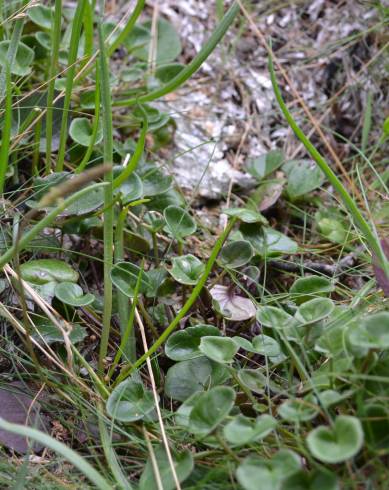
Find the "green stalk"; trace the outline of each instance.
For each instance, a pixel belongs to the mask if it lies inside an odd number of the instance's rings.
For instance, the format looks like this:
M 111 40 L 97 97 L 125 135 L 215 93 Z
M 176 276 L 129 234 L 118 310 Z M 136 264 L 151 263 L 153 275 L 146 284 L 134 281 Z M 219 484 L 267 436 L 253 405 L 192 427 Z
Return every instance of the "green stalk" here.
M 134 153 L 131 158 L 127 165 L 121 173 L 114 179 L 113 184 L 114 189 L 115 189 L 124 183 L 129 176 L 134 172 L 142 156 L 144 151 L 146 138 L 148 127 L 147 115 L 143 108 L 140 106 L 142 112 L 143 118 L 143 123 L 142 128 Z
M 10 423 L 0 417 L 0 428 L 5 431 L 37 441 L 45 447 L 49 448 L 62 456 L 69 462 L 77 468 L 100 490 L 112 490 L 112 485 L 99 473 L 96 470 L 88 461 L 79 454 L 62 443 L 45 433 L 36 429 L 19 424 Z
M 142 355 L 134 365 L 126 366 L 116 380 L 115 384 L 119 383 L 123 380 L 136 369 L 140 367 L 152 354 L 156 352 L 161 345 L 165 342 L 170 335 L 179 325 L 182 318 L 186 315 L 197 299 L 203 288 L 212 270 L 214 264 L 221 249 L 235 222 L 235 218 L 232 218 L 216 242 L 213 248 L 210 256 L 208 260 L 203 274 L 196 285 L 193 289 L 189 297 L 177 315 L 161 335 L 144 355 Z
M 61 30 L 62 0 L 55 0 L 54 16 L 52 22 L 52 28 L 51 37 L 52 47 L 49 71 L 49 82 L 47 96 L 46 127 L 46 157 L 45 172 L 47 176 L 51 169 L 52 132 L 53 122 L 53 103 L 55 87 L 55 79 L 58 66 L 59 48 L 60 44 Z
M 140 103 L 150 102 L 161 97 L 162 97 L 175 90 L 182 85 L 200 68 L 203 63 L 214 50 L 225 34 L 239 12 L 240 8 L 238 4 L 234 2 L 225 15 L 207 42 L 189 64 L 182 70 L 169 82 L 160 88 L 138 97 L 120 100 L 114 102 L 113 106 L 131 106 Z
M 10 142 L 12 121 L 12 89 L 10 67 L 8 61 L 5 66 L 6 82 L 5 114 L 4 117 L 4 125 L 2 133 L 2 138 L 0 152 L 0 194 L 3 194 L 4 190 L 6 176 L 6 172 L 8 167 L 9 153 Z
M 375 232 L 371 228 L 358 208 L 355 202 L 324 158 L 313 145 L 298 126 L 288 109 L 282 97 L 277 81 L 272 57 L 270 55 L 269 60 L 269 68 L 272 84 L 276 99 L 283 114 L 292 130 L 301 142 L 322 171 L 326 176 L 330 183 L 339 194 L 344 204 L 349 211 L 355 224 L 359 228 L 370 247 L 371 251 L 377 258 L 387 277 L 389 278 L 389 263 L 381 247 L 379 239 Z
M 114 219 L 113 194 L 113 174 L 112 169 L 104 175 L 106 184 L 104 195 L 104 298 L 103 325 L 101 336 L 98 367 L 100 376 L 104 370 L 104 365 L 103 361 L 107 354 L 110 329 L 111 325 L 112 303 L 112 284 L 110 274 L 113 262 L 113 225 Z M 100 16 L 98 24 L 98 33 L 100 53 L 99 59 L 100 75 L 100 87 L 102 107 L 103 133 L 103 147 L 104 163 L 113 163 L 113 140 L 111 99 L 108 64 L 102 26 L 105 7 L 105 0 L 100 0 L 99 4 L 100 10 Z
M 133 12 L 126 25 L 120 33 L 117 38 L 108 48 L 107 52 L 110 57 L 116 49 L 121 45 L 128 36 L 132 30 L 139 16 L 143 10 L 145 4 L 145 0 L 138 0 Z
M 33 149 L 32 166 L 32 174 L 33 176 L 37 176 L 39 174 L 39 170 L 40 148 L 41 133 L 42 127 L 42 120 L 40 117 L 39 119 L 35 125 L 34 130 L 34 145 Z
M 68 135 L 68 123 L 69 113 L 73 84 L 75 76 L 77 56 L 80 36 L 83 19 L 83 14 L 86 0 L 78 0 L 77 6 L 73 20 L 68 61 L 68 66 L 66 78 L 64 103 L 63 110 L 60 133 L 60 142 L 55 172 L 59 172 L 63 170 L 65 154 L 66 142 Z
M 93 22 L 94 18 L 93 11 L 91 4 L 89 0 L 87 0 L 85 6 L 84 18 L 83 20 L 85 41 L 84 46 L 85 60 L 83 60 L 81 64 L 81 68 L 86 65 L 93 55 Z

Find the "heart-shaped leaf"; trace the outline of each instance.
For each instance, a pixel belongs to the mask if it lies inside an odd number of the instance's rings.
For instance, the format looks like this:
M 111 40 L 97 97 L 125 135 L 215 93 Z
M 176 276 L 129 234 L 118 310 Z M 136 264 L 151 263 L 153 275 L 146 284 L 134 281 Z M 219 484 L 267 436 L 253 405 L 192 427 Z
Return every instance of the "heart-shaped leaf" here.
M 134 264 L 127 262 L 119 262 L 115 264 L 111 271 L 111 278 L 113 283 L 122 293 L 131 298 L 135 295 L 135 289 L 139 275 L 141 275 L 141 280 L 139 292 L 143 294 L 148 290 L 150 286 L 147 274 Z
M 87 147 L 91 144 L 92 139 L 93 129 L 89 119 L 85 117 L 80 117 L 72 120 L 69 130 L 69 134 L 73 141 L 77 143 L 82 146 Z M 100 127 L 97 132 L 96 138 L 94 143 L 95 145 L 99 144 L 102 140 L 103 136 L 102 130 Z
M 196 224 L 187 211 L 180 207 L 176 206 L 168 206 L 164 212 L 164 217 L 167 225 L 167 229 L 176 240 L 181 240 L 185 237 L 194 233 L 197 228 Z
M 142 197 L 143 197 L 143 186 L 142 181 L 138 175 L 134 171 L 119 187 L 115 189 L 115 194 L 120 193 L 121 197 L 121 204 L 125 205 Z M 114 167 L 113 172 L 115 178 L 123 169 L 120 167 Z
M 312 420 L 314 418 L 318 415 L 319 411 L 318 407 L 315 402 L 315 398 L 311 395 L 309 395 L 303 399 L 289 399 L 282 403 L 278 409 L 278 414 L 284 419 L 291 422 L 299 422 Z
M 298 309 L 295 315 L 296 320 L 305 325 L 317 322 L 327 317 L 331 314 L 334 309 L 334 303 L 330 299 L 326 298 L 315 298 L 302 304 Z
M 364 439 L 364 435 L 361 423 L 358 418 L 351 416 L 341 415 L 336 418 L 333 427 L 319 426 L 310 432 L 307 437 L 307 444 L 310 451 L 314 457 L 323 462 L 333 464 L 345 461 L 356 455 L 362 447 Z
M 248 163 L 247 170 L 254 177 L 259 180 L 261 180 L 270 174 L 274 171 L 281 166 L 284 161 L 284 157 L 283 153 L 279 150 L 272 150 L 265 154 L 255 158 L 256 159 L 250 159 Z
M 210 325 L 196 325 L 198 326 L 188 327 L 184 330 L 173 333 L 167 340 L 165 348 L 165 352 L 168 357 L 176 361 L 182 361 L 202 356 L 202 354 L 199 348 L 201 338 L 205 336 L 220 336 L 220 332 L 218 328 Z
M 251 442 L 258 441 L 263 439 L 274 430 L 277 425 L 277 422 L 271 415 L 265 414 L 254 419 L 241 415 L 234 417 L 224 428 L 224 436 L 229 443 L 237 446 L 247 444 Z
M 146 390 L 141 382 L 129 378 L 122 382 L 113 390 L 108 399 L 106 405 L 107 413 L 114 419 L 125 422 L 131 422 L 142 419 L 154 409 L 154 397 L 152 391 Z
M 234 405 L 235 397 L 235 392 L 232 388 L 225 386 L 217 386 L 202 394 L 195 403 L 191 412 L 189 420 L 189 430 L 198 436 L 203 437 L 210 433 L 226 418 Z
M 229 287 L 221 285 L 215 285 L 210 291 L 210 293 L 216 305 L 215 305 L 219 312 L 228 319 L 232 321 L 243 321 L 254 317 L 256 313 L 256 308 L 251 300 L 235 294 L 233 289 Z
M 27 10 L 27 14 L 30 20 L 37 25 L 45 29 L 51 29 L 52 25 L 52 21 L 53 11 L 52 9 L 44 5 L 37 5 L 32 7 Z
M 369 349 L 389 349 L 389 313 L 385 312 L 381 312 L 365 318 L 363 321 L 353 323 L 348 330 L 348 338 L 352 345 L 360 347 L 365 347 Z
M 28 75 L 31 71 L 31 65 L 34 59 L 34 51 L 22 42 L 18 42 L 15 60 L 10 67 L 10 70 L 12 74 L 20 76 L 24 76 Z M 7 60 L 7 55 L 10 43 L 10 41 L 0 41 L 0 64 L 5 67 Z
M 300 471 L 290 476 L 282 482 L 280 490 L 339 490 L 339 485 L 335 474 L 325 471 L 314 471 L 310 473 Z
M 263 326 L 271 328 L 276 328 L 283 329 L 287 328 L 296 323 L 294 318 L 286 312 L 280 308 L 275 307 L 271 306 L 264 306 L 259 308 L 256 314 L 257 319 Z
M 170 367 L 167 373 L 165 381 L 165 395 L 170 398 L 180 401 L 184 401 L 196 392 L 203 391 L 208 387 L 223 383 L 231 376 L 223 365 L 213 362 L 205 357 L 196 358 L 180 362 Z
M 269 227 L 259 227 L 255 224 L 243 223 L 240 228 L 240 231 L 242 238 L 250 242 L 256 253 L 257 254 L 263 257 L 275 257 L 284 254 L 295 254 L 298 249 L 297 243 L 282 233 Z
M 166 193 L 171 187 L 172 183 L 172 177 L 164 174 L 161 170 L 156 167 L 150 167 L 146 172 L 141 174 L 142 181 L 143 183 L 144 195 L 149 197 L 162 195 Z
M 264 356 L 273 357 L 277 356 L 281 353 L 281 349 L 279 344 L 276 340 L 269 336 L 262 334 L 253 338 L 252 343 L 254 350 L 258 353 Z
M 251 245 L 249 242 L 242 240 L 236 240 L 238 241 L 233 241 L 223 247 L 220 253 L 219 260 L 221 265 L 225 267 L 232 268 L 237 268 L 249 263 L 253 255 L 253 250 Z
M 182 71 L 184 67 L 185 66 L 179 63 L 170 63 L 161 66 L 156 69 L 155 73 L 155 77 L 163 83 L 167 83 Z
M 182 284 L 191 285 L 195 285 L 203 274 L 205 269 L 205 265 L 196 257 L 190 254 L 172 258 L 173 267 L 169 271 L 170 273 L 176 281 Z
M 78 273 L 68 264 L 62 260 L 54 259 L 35 259 L 21 265 L 20 270 L 22 279 L 34 284 L 41 285 L 51 282 L 77 282 L 78 278 Z
M 283 165 L 282 169 L 286 174 L 288 179 L 287 192 L 291 199 L 295 199 L 303 196 L 314 190 L 322 185 L 325 179 L 324 174 L 316 164 L 308 160 L 292 160 Z
M 318 296 L 325 296 L 335 290 L 334 286 L 330 279 L 322 276 L 308 276 L 297 279 L 291 287 L 289 291 L 293 296 L 293 298 L 297 304 L 300 304 Z
M 265 217 L 258 212 L 251 209 L 243 208 L 226 208 L 228 209 L 223 209 L 223 213 L 229 216 L 238 218 L 241 221 L 245 223 L 259 223 L 266 224 L 268 223 Z
M 93 294 L 88 293 L 84 295 L 82 288 L 78 284 L 70 282 L 63 282 L 56 285 L 55 291 L 55 296 L 61 301 L 66 304 L 76 307 L 85 306 L 93 303 L 95 298 Z
M 152 462 L 151 457 L 149 457 L 139 482 L 139 490 L 160 490 L 160 484 L 156 481 L 155 474 L 155 470 L 153 464 L 157 465 L 162 487 L 165 490 L 171 490 L 176 489 L 176 484 L 172 472 L 171 466 L 167 456 L 165 447 L 162 445 L 157 446 L 159 447 L 153 449 L 155 463 Z M 186 450 L 179 452 L 171 450 L 171 454 L 173 461 L 176 474 L 179 482 L 183 482 L 190 474 L 193 470 L 194 464 L 192 453 L 188 450 Z
M 227 337 L 204 336 L 201 339 L 199 347 L 200 351 L 209 358 L 217 362 L 224 363 L 230 363 L 233 361 L 234 357 L 238 350 L 238 346 L 236 344 L 231 338 Z
M 34 325 L 37 331 L 32 333 L 32 337 L 41 344 L 43 339 L 45 343 L 50 344 L 57 342 L 61 343 L 65 342 L 63 334 L 56 324 L 52 323 L 52 321 L 43 317 L 34 316 Z M 81 325 L 76 323 L 72 324 L 61 322 L 60 323 L 64 331 L 68 333 L 69 339 L 74 345 L 82 341 L 88 336 L 86 329 Z

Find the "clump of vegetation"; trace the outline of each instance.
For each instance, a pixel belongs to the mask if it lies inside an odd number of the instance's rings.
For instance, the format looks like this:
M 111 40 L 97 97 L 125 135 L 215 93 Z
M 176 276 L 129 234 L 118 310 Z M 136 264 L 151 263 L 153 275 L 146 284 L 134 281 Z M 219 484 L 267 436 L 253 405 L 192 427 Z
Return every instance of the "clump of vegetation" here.
M 8 488 L 193 489 L 242 488 L 291 489 L 385 488 L 388 430 L 389 316 L 386 297 L 389 293 L 389 255 L 384 222 L 388 172 L 381 175 L 380 151 L 389 134 L 386 120 L 377 141 L 370 141 L 371 107 L 363 121 L 361 149 L 355 148 L 354 156 L 359 185 L 349 189 L 296 123 L 278 84 L 277 57 L 268 44 L 269 72 L 280 113 L 307 151 L 304 159 L 289 159 L 281 149 L 272 150 L 246 164 L 255 188 L 235 198 L 231 193 L 219 210 L 225 219 L 217 231 L 206 225 L 166 169 L 158 164 L 156 155 L 171 144 L 175 129 L 174 118 L 154 102 L 182 87 L 212 54 L 230 28 L 250 16 L 238 1 L 222 14 L 224 2 L 217 2 L 219 23 L 201 50 L 188 64 L 179 63 L 182 41 L 171 23 L 150 13 L 142 0 L 128 7 L 119 24 L 107 19 L 105 1 L 49 2 L 40 3 L 24 1 L 0 2 L 0 97 L 1 107 L 0 186 L 2 193 L 0 256 L 1 375 L 0 400 L 1 485 Z M 368 204 L 374 189 L 376 202 Z

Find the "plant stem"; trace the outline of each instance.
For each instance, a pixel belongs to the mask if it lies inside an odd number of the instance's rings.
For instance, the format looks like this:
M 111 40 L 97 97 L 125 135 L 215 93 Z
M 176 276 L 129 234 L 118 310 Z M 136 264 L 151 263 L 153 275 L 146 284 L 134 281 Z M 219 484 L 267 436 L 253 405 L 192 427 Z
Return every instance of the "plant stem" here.
M 5 115 L 4 116 L 4 125 L 2 133 L 2 138 L 0 152 L 0 194 L 3 194 L 4 190 L 7 168 L 8 168 L 9 154 L 10 141 L 12 121 L 12 89 L 10 67 L 9 63 L 7 62 L 5 67 L 6 81 Z
M 101 337 L 98 366 L 99 375 L 103 375 L 104 365 L 103 361 L 107 354 L 110 329 L 111 325 L 112 303 L 112 284 L 110 274 L 113 262 L 113 223 L 114 219 L 113 194 L 113 174 L 112 169 L 105 174 L 105 181 L 107 184 L 104 190 L 104 298 L 103 325 Z M 103 147 L 104 163 L 113 163 L 113 142 L 112 119 L 111 99 L 108 64 L 103 32 L 103 19 L 105 8 L 105 0 L 100 0 L 99 4 L 100 10 L 100 17 L 98 23 L 98 33 L 100 53 L 99 59 L 100 75 L 100 87 L 102 107 L 103 135 Z

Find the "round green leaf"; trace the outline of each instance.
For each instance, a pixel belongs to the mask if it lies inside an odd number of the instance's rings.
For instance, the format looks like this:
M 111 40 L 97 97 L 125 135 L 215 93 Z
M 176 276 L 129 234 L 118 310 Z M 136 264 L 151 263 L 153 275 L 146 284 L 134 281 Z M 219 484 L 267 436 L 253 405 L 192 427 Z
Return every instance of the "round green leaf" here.
M 125 205 L 142 197 L 144 193 L 142 180 L 140 178 L 134 171 L 119 187 L 114 190 L 115 194 L 121 193 L 121 201 L 123 205 Z M 113 169 L 113 174 L 114 178 L 118 176 L 123 170 L 123 168 L 119 166 L 115 166 Z
M 325 296 L 334 291 L 334 286 L 332 282 L 328 278 L 320 276 L 308 276 L 297 279 L 291 287 L 289 291 L 298 305 L 313 298 L 319 296 Z
M 270 227 L 260 227 L 256 224 L 247 223 L 243 223 L 240 228 L 241 237 L 245 240 L 249 241 L 254 249 L 255 253 L 263 257 L 273 257 L 285 254 L 295 254 L 298 249 L 297 243 L 282 233 Z
M 166 193 L 171 187 L 172 183 L 172 177 L 164 174 L 161 170 L 156 167 L 150 167 L 146 172 L 141 175 L 142 181 L 143 183 L 144 195 L 149 197 L 162 195 Z
M 203 356 L 199 349 L 200 341 L 203 336 L 220 336 L 220 331 L 216 327 L 209 325 L 196 325 L 198 326 L 189 327 L 183 330 L 173 333 L 167 340 L 165 348 L 165 352 L 168 357 L 176 361 L 181 361 Z
M 155 72 L 155 77 L 163 83 L 167 83 L 177 75 L 181 72 L 184 67 L 185 66 L 179 63 L 171 63 L 169 64 L 163 65 L 157 68 Z
M 242 240 L 236 240 L 238 241 L 233 241 L 223 247 L 220 253 L 219 260 L 222 266 L 230 268 L 237 268 L 242 266 L 248 263 L 251 259 L 253 255 L 253 251 L 252 247 L 249 242 Z
M 358 323 L 356 322 L 350 326 L 348 333 L 348 337 L 351 344 L 360 347 L 365 347 L 369 349 L 389 349 L 389 313 L 385 312 L 381 312 L 370 316 Z
M 44 5 L 37 5 L 28 9 L 27 14 L 30 20 L 37 25 L 45 29 L 51 29 L 52 25 L 52 21 L 53 11 L 52 9 Z
M 173 267 L 169 271 L 170 273 L 176 281 L 182 284 L 191 285 L 195 285 L 203 274 L 205 269 L 205 265 L 196 257 L 190 254 L 172 258 Z
M 236 344 L 231 338 L 227 337 L 205 336 L 201 338 L 199 349 L 200 351 L 209 358 L 217 362 L 224 363 L 231 363 L 234 359 L 234 357 L 238 350 L 238 346 Z
M 229 443 L 235 445 L 242 445 L 261 440 L 271 433 L 277 425 L 277 422 L 271 415 L 265 414 L 254 419 L 241 415 L 234 417 L 224 428 L 224 436 Z
M 139 292 L 143 294 L 149 289 L 150 285 L 146 273 L 134 264 L 127 262 L 119 262 L 115 264 L 111 271 L 111 278 L 113 283 L 122 293 L 131 298 L 134 297 L 135 289 L 139 275 L 141 274 L 141 280 Z
M 85 147 L 89 146 L 92 140 L 92 135 L 93 129 L 89 119 L 85 117 L 82 117 L 73 119 L 70 125 L 69 132 L 71 138 L 75 142 Z M 97 132 L 96 138 L 94 144 L 97 145 L 102 141 L 103 135 L 101 128 L 99 128 Z
M 203 391 L 208 387 L 223 383 L 228 379 L 230 375 L 223 365 L 211 361 L 205 357 L 196 358 L 180 362 L 170 367 L 167 373 L 165 381 L 165 395 L 175 400 L 184 401 L 196 392 Z
M 307 444 L 310 451 L 315 458 L 325 463 L 341 463 L 351 458 L 357 454 L 362 447 L 364 439 L 364 435 L 361 423 L 357 417 L 341 415 L 336 418 L 333 427 L 320 426 L 310 432 L 307 437 Z
M 25 263 L 20 266 L 21 278 L 33 284 L 41 285 L 53 282 L 77 282 L 78 278 L 78 273 L 68 264 L 62 260 L 54 259 L 36 259 Z
M 296 320 L 303 324 L 309 324 L 317 322 L 327 317 L 331 314 L 334 309 L 334 304 L 331 299 L 325 298 L 315 298 L 302 304 L 298 309 L 295 315 Z
M 313 396 L 309 395 L 303 399 L 291 399 L 287 400 L 280 405 L 278 409 L 278 414 L 284 419 L 291 422 L 299 422 L 311 420 L 317 416 L 319 412 L 319 410 L 316 404 Z
M 192 218 L 187 211 L 180 207 L 176 206 L 168 206 L 164 212 L 164 217 L 167 225 L 167 229 L 176 240 L 181 240 L 185 237 L 194 233 L 197 228 L 196 224 Z
M 303 196 L 314 190 L 322 185 L 325 179 L 324 175 L 320 168 L 315 163 L 308 160 L 292 160 L 284 164 L 282 168 L 286 174 L 288 179 L 287 192 L 291 199 L 295 199 Z
M 42 337 L 46 344 L 49 344 L 57 342 L 64 343 L 64 337 L 61 331 L 56 324 L 52 323 L 49 319 L 41 317 L 33 317 L 34 324 L 38 332 L 33 332 L 32 336 L 37 342 L 42 342 Z M 87 332 L 85 328 L 78 324 L 72 324 L 61 322 L 64 330 L 68 332 L 70 341 L 74 344 L 81 342 L 87 337 Z M 69 325 L 71 327 L 70 334 L 68 331 Z
M 117 386 L 112 392 L 109 397 L 106 404 L 107 413 L 114 419 L 125 422 L 131 422 L 142 419 L 154 409 L 154 397 L 152 391 L 146 390 L 141 382 L 128 378 Z
M 281 349 L 277 341 L 271 337 L 263 334 L 261 334 L 253 338 L 252 343 L 254 350 L 258 353 L 264 356 L 273 357 L 277 356 L 281 353 Z
M 161 479 L 162 487 L 165 490 L 172 490 L 176 489 L 176 484 L 172 472 L 169 460 L 167 456 L 165 447 L 160 445 L 156 448 L 154 448 L 154 457 L 156 461 Z M 175 472 L 179 481 L 182 482 L 189 476 L 193 469 L 194 463 L 192 454 L 188 449 L 180 452 L 171 449 L 171 454 L 174 464 Z M 139 482 L 139 490 L 159 490 L 160 488 L 155 478 L 155 472 L 151 458 L 149 457 Z
M 308 473 L 301 470 L 283 481 L 280 490 L 339 490 L 339 485 L 335 474 L 325 471 L 315 471 Z
M 63 282 L 56 285 L 55 291 L 55 296 L 61 301 L 66 304 L 76 307 L 85 306 L 91 304 L 95 299 L 94 295 L 89 293 L 84 295 L 82 288 L 78 284 L 70 282 Z
M 223 209 L 223 213 L 229 216 L 238 218 L 241 221 L 245 223 L 256 223 L 267 224 L 268 222 L 264 216 L 258 212 L 250 209 L 242 208 L 230 208 L 226 209 Z
M 270 174 L 282 165 L 284 158 L 282 151 L 278 150 L 272 150 L 265 154 L 255 158 L 256 159 L 250 159 L 247 167 L 247 171 L 257 179 L 261 180 L 265 177 Z
M 31 65 L 34 59 L 34 51 L 22 42 L 19 42 L 17 48 L 15 60 L 12 64 L 10 68 L 12 74 L 20 76 L 24 76 L 28 75 L 31 71 Z M 0 63 L 2 66 L 6 66 L 8 49 L 11 41 L 2 41 L 0 44 Z
M 271 306 L 262 306 L 264 307 L 259 307 L 256 316 L 258 320 L 263 326 L 271 328 L 277 328 L 282 329 L 287 328 L 296 323 L 293 317 L 286 312 L 280 308 L 275 307 Z
M 195 403 L 190 415 L 189 424 L 190 431 L 199 436 L 204 437 L 213 431 L 227 416 L 234 405 L 235 397 L 235 392 L 232 388 L 225 386 L 217 386 L 202 394 Z

